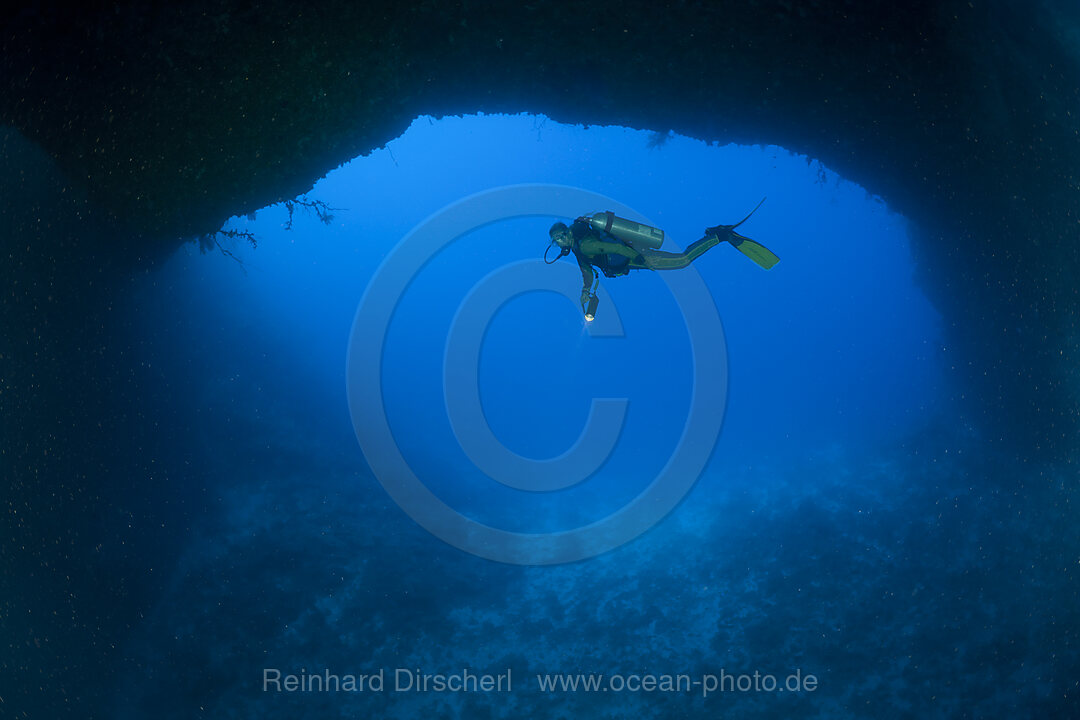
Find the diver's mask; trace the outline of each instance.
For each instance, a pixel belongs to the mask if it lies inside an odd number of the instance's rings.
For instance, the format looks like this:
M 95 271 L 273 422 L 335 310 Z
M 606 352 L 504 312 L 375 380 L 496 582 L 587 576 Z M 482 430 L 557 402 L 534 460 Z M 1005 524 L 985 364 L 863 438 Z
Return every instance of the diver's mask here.
M 549 235 L 551 242 L 544 255 L 545 262 L 550 264 L 569 254 L 573 244 L 573 237 L 568 227 L 563 223 L 557 222 L 549 229 Z M 547 256 L 552 247 L 558 247 L 560 252 L 558 256 L 549 261 Z

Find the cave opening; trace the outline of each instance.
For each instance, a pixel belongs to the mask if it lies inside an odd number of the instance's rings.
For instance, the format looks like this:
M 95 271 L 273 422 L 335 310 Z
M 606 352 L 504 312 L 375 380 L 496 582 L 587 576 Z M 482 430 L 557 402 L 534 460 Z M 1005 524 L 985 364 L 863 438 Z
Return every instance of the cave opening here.
M 735 564 L 829 541 L 822 514 L 885 513 L 885 528 L 893 528 L 930 489 L 911 482 L 905 442 L 943 412 L 942 321 L 915 283 L 905 220 L 867 192 L 811 160 L 776 147 L 716 146 L 679 136 L 614 127 L 567 126 L 534 115 L 421 118 L 388 146 L 333 171 L 306 195 L 334 216 L 307 212 L 276 205 L 225 225 L 256 240 L 221 237 L 224 251 L 190 242 L 137 284 L 130 306 L 145 391 L 159 412 L 150 427 L 159 483 L 143 486 L 141 502 L 163 527 L 184 528 L 175 559 L 148 548 L 146 563 L 167 568 L 144 624 L 130 636 L 124 651 L 146 669 L 121 678 L 121 709 L 133 714 L 169 690 L 154 679 L 187 674 L 157 650 L 168 637 L 186 646 L 203 641 L 175 629 L 206 625 L 289 658 L 295 649 L 272 628 L 248 633 L 228 601 L 235 589 L 206 581 L 226 574 L 242 578 L 269 617 L 288 617 L 297 603 L 316 602 L 339 622 L 382 611 L 379 598 L 402 595 L 399 622 L 437 633 L 408 599 L 438 590 L 441 600 L 467 594 L 459 574 L 480 573 L 484 589 L 512 596 L 517 582 L 559 592 L 632 556 L 644 564 L 660 562 L 673 542 L 690 548 L 672 571 L 727 560 L 717 547 L 744 546 Z M 384 411 L 399 451 L 436 496 L 471 520 L 523 533 L 556 533 L 611 515 L 643 492 L 678 443 L 692 402 L 694 367 L 714 365 L 727 373 L 720 437 L 687 501 L 636 541 L 589 564 L 570 565 L 563 584 L 469 562 L 423 531 L 379 486 L 360 449 L 346 393 L 350 370 L 347 351 L 365 294 L 413 230 L 470 197 L 527 185 L 573 187 L 610 198 L 664 229 L 672 246 L 685 247 L 711 225 L 737 222 L 767 195 L 767 200 L 739 231 L 777 252 L 781 262 L 766 272 L 727 244 L 711 249 L 692 263 L 722 323 L 724 358 L 698 356 L 683 308 L 659 271 L 605 279 L 601 319 L 617 312 L 623 332 L 615 337 L 590 335 L 575 301 L 582 279 L 568 257 L 551 266 L 541 264 L 551 223 L 571 216 L 536 214 L 481 223 L 427 258 L 399 298 L 381 349 Z M 554 278 L 549 287 L 506 297 L 486 318 L 475 373 L 486 420 L 500 443 L 524 458 L 550 458 L 570 449 L 589 421 L 593 397 L 630 400 L 614 452 L 586 481 L 555 492 L 523 492 L 480 470 L 462 449 L 447 416 L 444 372 L 449 330 L 469 291 L 505 268 L 531 261 Z M 715 578 L 682 595 L 660 581 L 641 598 L 689 617 L 712 596 Z M 365 647 L 381 647 L 380 630 L 363 631 Z M 573 211 L 585 214 L 613 208 L 587 205 Z
M 179 388 L 185 415 L 198 418 L 199 456 L 185 459 L 185 466 L 234 479 L 270 462 L 284 435 L 296 448 L 311 440 L 356 466 L 358 455 L 345 396 L 345 351 L 357 306 L 380 265 L 415 225 L 468 196 L 523 184 L 560 185 L 597 192 L 641 213 L 680 248 L 700 238 L 705 227 L 737 222 L 767 196 L 767 200 L 738 231 L 772 248 L 782 261 L 766 272 L 726 244 L 712 249 L 685 271 L 700 275 L 722 319 L 728 380 L 723 429 L 712 463 L 717 470 L 785 463 L 832 448 L 856 453 L 898 446 L 943 411 L 941 318 L 916 285 L 904 219 L 875 197 L 810 159 L 771 146 L 717 146 L 677 135 L 620 128 L 561 125 L 538 115 L 442 117 L 421 117 L 389 145 L 332 171 L 306 195 L 332 218 L 302 207 L 275 205 L 226 224 L 238 237 L 219 237 L 223 252 L 189 243 L 140 289 L 145 359 Z M 486 328 L 477 374 L 485 415 L 496 437 L 515 453 L 531 458 L 550 458 L 572 446 L 586 420 L 591 397 L 629 397 L 631 406 L 622 433 L 633 449 L 615 453 L 590 489 L 575 488 L 588 502 L 533 496 L 533 514 L 505 513 L 515 490 L 486 482 L 462 451 L 444 409 L 442 368 L 448 328 L 470 288 L 501 267 L 543 256 L 551 222 L 573 218 L 555 215 L 505 219 L 473 230 L 428 259 L 399 302 L 387 333 L 383 368 L 386 411 L 401 451 L 430 478 L 440 495 L 523 531 L 540 516 L 559 526 L 617 506 L 642 488 L 622 480 L 637 469 L 659 467 L 682 431 L 690 396 L 692 363 L 722 360 L 692 357 L 686 326 L 662 273 L 643 271 L 601 281 L 608 298 L 600 312 L 618 312 L 625 336 L 589 338 L 578 308 L 554 291 L 522 293 L 499 306 Z M 553 285 L 576 297 L 582 282 L 571 257 Z M 581 215 L 610 208 L 581 206 Z

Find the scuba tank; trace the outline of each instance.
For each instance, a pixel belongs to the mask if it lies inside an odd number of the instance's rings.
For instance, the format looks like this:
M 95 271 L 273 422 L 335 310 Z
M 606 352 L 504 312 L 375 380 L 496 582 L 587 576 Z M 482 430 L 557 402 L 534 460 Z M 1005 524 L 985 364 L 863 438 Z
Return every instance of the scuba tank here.
M 660 229 L 615 216 L 610 210 L 581 218 L 593 229 L 607 233 L 638 250 L 645 249 L 660 249 L 664 239 L 664 231 Z

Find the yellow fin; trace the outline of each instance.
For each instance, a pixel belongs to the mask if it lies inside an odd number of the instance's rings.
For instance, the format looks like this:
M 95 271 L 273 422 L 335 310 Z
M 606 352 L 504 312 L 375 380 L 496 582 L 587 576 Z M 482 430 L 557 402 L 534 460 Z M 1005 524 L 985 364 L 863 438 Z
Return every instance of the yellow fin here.
M 756 263 L 761 267 L 767 270 L 773 267 L 780 260 L 777 256 L 761 244 L 747 238 L 742 238 L 738 244 L 732 243 L 737 249 Z

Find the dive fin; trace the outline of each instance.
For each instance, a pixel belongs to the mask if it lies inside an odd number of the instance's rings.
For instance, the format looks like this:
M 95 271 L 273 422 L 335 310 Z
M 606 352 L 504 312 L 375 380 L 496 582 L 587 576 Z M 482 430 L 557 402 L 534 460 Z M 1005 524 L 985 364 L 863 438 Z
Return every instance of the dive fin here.
M 766 270 L 770 269 L 779 262 L 779 258 L 764 246 L 757 242 L 733 232 L 733 236 L 731 243 L 734 247 L 752 260 L 761 267 Z

